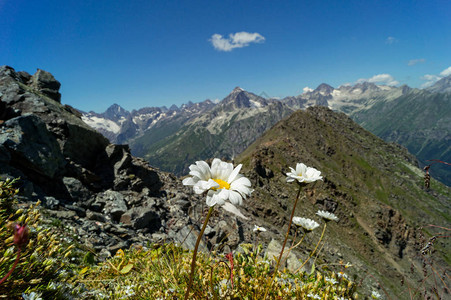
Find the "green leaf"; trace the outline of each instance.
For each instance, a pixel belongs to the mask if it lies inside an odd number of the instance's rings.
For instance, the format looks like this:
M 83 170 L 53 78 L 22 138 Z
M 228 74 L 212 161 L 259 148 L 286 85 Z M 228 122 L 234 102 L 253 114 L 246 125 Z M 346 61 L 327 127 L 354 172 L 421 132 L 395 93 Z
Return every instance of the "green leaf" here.
M 316 266 L 315 268 L 315 263 L 313 263 L 312 266 L 310 273 L 311 274 L 313 274 L 315 272 Z
M 127 274 L 133 267 L 133 264 L 126 264 L 128 265 L 124 266 L 120 272 L 123 274 Z

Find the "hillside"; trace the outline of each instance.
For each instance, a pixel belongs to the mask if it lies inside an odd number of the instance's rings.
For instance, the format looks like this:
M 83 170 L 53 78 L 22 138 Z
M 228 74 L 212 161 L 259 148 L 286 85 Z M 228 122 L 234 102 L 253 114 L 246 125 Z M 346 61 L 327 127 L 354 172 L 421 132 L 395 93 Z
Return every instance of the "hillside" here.
M 389 144 L 363 129 L 342 113 L 336 113 L 324 107 L 312 107 L 304 111 L 298 111 L 277 124 L 237 157 L 236 161 L 245 164 L 246 173 L 256 184 L 255 191 L 249 204 L 261 224 L 276 232 L 287 225 L 289 214 L 295 198 L 296 186 L 285 184 L 285 173 L 298 162 L 302 162 L 321 171 L 325 180 L 305 189 L 306 195 L 298 205 L 296 215 L 311 218 L 319 208 L 334 212 L 340 219 L 338 224 L 329 228 L 326 245 L 322 252 L 328 254 L 327 263 L 332 264 L 341 261 L 354 263 L 352 270 L 361 276 L 370 273 L 391 292 L 395 299 L 411 299 L 400 293 L 403 288 L 400 283 L 402 277 L 413 286 L 422 276 L 421 266 L 422 260 L 419 250 L 422 246 L 421 232 L 417 228 L 430 224 L 449 227 L 451 190 L 434 181 L 432 189 L 428 191 L 423 188 L 423 172 L 417 168 L 415 158 L 403 148 L 395 144 Z M 442 264 L 449 266 L 449 242 L 442 241 L 436 246 L 440 249 Z M 305 256 L 311 248 L 308 244 L 318 240 L 320 232 L 315 232 L 315 237 L 302 248 Z M 412 275 L 410 268 L 413 264 L 415 270 Z
M 356 112 L 350 115 L 354 120 L 368 130 L 387 141 L 395 142 L 404 146 L 419 159 L 422 165 L 427 165 L 429 159 L 437 159 L 449 162 L 451 161 L 451 93 L 433 93 L 426 91 L 413 91 L 393 100 L 395 101 L 382 101 L 367 109 Z M 444 165 L 436 164 L 431 169 L 431 175 L 440 180 L 451 187 L 451 179 L 449 167 Z

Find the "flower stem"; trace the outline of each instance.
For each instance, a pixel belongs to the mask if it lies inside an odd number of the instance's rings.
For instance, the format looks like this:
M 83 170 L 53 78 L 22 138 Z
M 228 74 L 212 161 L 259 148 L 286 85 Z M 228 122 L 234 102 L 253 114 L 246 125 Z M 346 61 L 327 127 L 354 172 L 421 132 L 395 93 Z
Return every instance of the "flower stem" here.
M 312 251 L 310 255 L 307 259 L 293 274 L 296 274 L 310 259 L 313 256 L 322 240 L 326 229 L 327 223 L 325 223 L 321 236 L 314 250 Z
M 289 252 L 290 251 L 295 248 L 299 246 L 301 244 L 305 237 L 307 233 L 304 233 L 304 234 L 300 241 L 295 245 L 289 248 Z
M 191 265 L 191 269 L 189 281 L 185 295 L 184 299 L 187 300 L 189 296 L 190 291 L 193 280 L 194 273 L 195 269 L 198 247 L 200 243 L 203 234 L 205 230 L 210 217 L 211 216 L 215 206 L 211 206 L 209 210 L 205 220 L 202 228 L 199 234 L 196 242 L 192 260 Z
M 293 219 L 296 206 L 299 199 L 300 193 L 302 189 L 302 185 L 300 184 L 299 188 L 294 205 L 291 214 L 287 232 L 285 238 L 279 257 L 277 261 L 277 264 L 272 277 L 268 283 L 267 286 L 263 300 L 264 299 L 265 300 L 267 296 L 278 270 L 283 253 L 287 242 L 291 227 L 292 223 L 292 219 Z
M 21 250 L 19 247 L 17 251 L 17 256 L 15 261 L 10 271 L 0 280 L 0 284 L 1 284 L 11 275 L 18 263 L 20 259 L 21 254 Z

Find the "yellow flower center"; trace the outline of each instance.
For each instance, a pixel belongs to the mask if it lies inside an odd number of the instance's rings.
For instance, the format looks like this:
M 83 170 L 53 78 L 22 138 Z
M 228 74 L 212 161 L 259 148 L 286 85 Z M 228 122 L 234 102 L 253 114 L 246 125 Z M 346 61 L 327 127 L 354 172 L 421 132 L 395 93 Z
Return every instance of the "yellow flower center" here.
M 217 188 L 213 188 L 213 190 L 224 189 L 222 188 L 229 189 L 230 189 L 230 184 L 227 182 L 220 179 L 213 179 L 214 181 L 220 185 L 221 186 Z

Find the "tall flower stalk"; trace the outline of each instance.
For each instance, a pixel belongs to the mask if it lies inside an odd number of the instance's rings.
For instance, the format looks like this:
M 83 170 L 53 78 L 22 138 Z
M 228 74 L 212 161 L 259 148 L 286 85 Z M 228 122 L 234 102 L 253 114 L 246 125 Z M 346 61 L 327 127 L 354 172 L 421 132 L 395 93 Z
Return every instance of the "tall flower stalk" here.
M 325 223 L 319 240 L 315 247 L 315 249 L 311 252 L 309 256 L 295 272 L 292 273 L 295 274 L 301 270 L 304 265 L 308 262 L 315 253 L 323 238 L 326 228 L 327 223 Z
M 205 230 L 210 217 L 211 217 L 212 213 L 214 210 L 214 206 L 210 206 L 207 216 L 205 220 L 202 228 L 197 238 L 193 254 L 191 265 L 190 275 L 186 293 L 185 294 L 185 299 L 188 299 L 188 295 L 189 295 L 192 283 L 195 270 L 196 261 L 198 249 L 201 239 Z
M 0 284 L 7 280 L 8 277 L 12 274 L 18 263 L 20 259 L 22 250 L 28 243 L 28 228 L 26 225 L 20 224 L 15 224 L 13 228 L 14 232 L 14 240 L 13 238 L 14 243 L 17 248 L 17 254 L 16 259 L 12 267 L 8 273 L 0 280 Z
M 299 246 L 302 242 L 308 233 L 312 232 L 315 229 L 319 226 L 319 224 L 312 220 L 307 218 L 298 217 L 294 217 L 292 222 L 298 226 L 303 228 L 304 233 L 301 239 L 298 243 L 295 244 L 289 248 L 289 251 Z
M 338 222 L 339 219 L 332 213 L 327 212 L 325 211 L 319 210 L 316 214 L 321 217 L 322 217 L 325 222 L 320 238 L 315 248 L 311 253 L 308 258 L 304 262 L 293 274 L 295 274 L 300 270 L 301 270 L 304 265 L 308 262 L 315 253 L 322 240 L 323 239 L 326 228 L 329 221 L 334 221 Z
M 184 299 L 187 300 L 189 297 L 193 280 L 198 249 L 199 244 L 215 205 L 225 205 L 227 200 L 232 206 L 241 205 L 243 200 L 252 193 L 251 184 L 249 179 L 240 174 L 241 164 L 234 168 L 233 164 L 222 161 L 216 158 L 212 162 L 211 167 L 204 161 L 198 161 L 189 167 L 190 171 L 189 174 L 193 176 L 186 178 L 182 181 L 184 185 L 192 186 L 195 193 L 200 194 L 207 193 L 206 203 L 210 208 L 201 230 L 198 236 L 192 258 L 190 275 Z
M 295 201 L 291 214 L 286 235 L 283 243 L 281 251 L 277 260 L 276 267 L 273 276 L 270 278 L 265 291 L 264 300 L 266 299 L 275 277 L 276 277 L 284 251 L 289 235 L 291 228 L 296 207 L 298 202 L 302 187 L 308 183 L 314 182 L 318 180 L 322 180 L 321 172 L 313 168 L 309 167 L 302 163 L 298 163 L 296 166 L 296 170 L 290 167 L 291 172 L 288 171 L 286 181 L 289 183 L 297 181 L 299 185 L 299 189 L 297 193 Z

